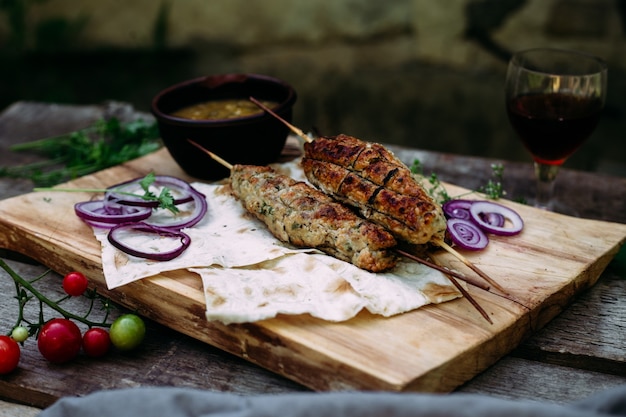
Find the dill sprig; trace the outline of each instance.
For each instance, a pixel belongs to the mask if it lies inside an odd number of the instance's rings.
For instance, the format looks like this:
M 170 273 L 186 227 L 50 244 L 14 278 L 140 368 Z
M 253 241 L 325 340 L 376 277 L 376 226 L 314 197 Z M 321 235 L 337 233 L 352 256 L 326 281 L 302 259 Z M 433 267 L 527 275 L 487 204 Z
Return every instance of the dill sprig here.
M 156 123 L 139 119 L 133 122 L 123 123 L 116 118 L 98 119 L 94 124 L 83 129 L 70 133 L 15 145 L 9 149 L 16 152 L 32 152 L 47 158 L 46 160 L 13 167 L 0 167 L 0 176 L 29 179 L 38 187 L 50 186 L 98 171 L 150 153 L 160 148 L 162 144 L 159 138 L 159 132 Z

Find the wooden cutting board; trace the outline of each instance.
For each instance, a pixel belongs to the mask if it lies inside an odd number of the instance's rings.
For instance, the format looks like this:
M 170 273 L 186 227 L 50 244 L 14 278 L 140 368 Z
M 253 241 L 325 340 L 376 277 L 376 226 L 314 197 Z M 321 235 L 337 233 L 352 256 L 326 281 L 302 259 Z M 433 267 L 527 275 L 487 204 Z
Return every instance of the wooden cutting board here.
M 91 198 L 89 193 L 38 192 L 0 201 L 0 246 L 30 256 L 61 274 L 74 270 L 84 271 L 100 290 L 119 303 L 171 328 L 227 351 L 316 390 L 372 390 L 448 392 L 480 373 L 563 310 L 577 293 L 593 285 L 626 239 L 626 225 L 567 217 L 504 201 L 520 213 L 525 221 L 525 229 L 519 236 L 504 238 L 493 237 L 488 248 L 478 253 L 466 253 L 469 259 L 508 290 L 520 303 L 470 286 L 469 291 L 491 317 L 494 324 L 486 322 L 464 298 L 385 319 L 362 311 L 355 319 L 341 323 L 329 323 L 307 316 L 285 316 L 250 324 L 224 325 L 206 320 L 201 280 L 196 274 L 185 271 L 166 273 L 130 284 L 111 291 L 106 290 L 100 258 L 100 246 L 87 226 L 74 215 L 73 203 Z M 153 170 L 157 173 L 189 179 L 164 149 L 150 155 L 67 183 L 62 187 L 101 188 L 144 175 Z M 446 253 L 439 258 L 451 268 L 473 275 L 463 264 Z M 453 196 L 463 190 L 450 185 L 450 191 Z

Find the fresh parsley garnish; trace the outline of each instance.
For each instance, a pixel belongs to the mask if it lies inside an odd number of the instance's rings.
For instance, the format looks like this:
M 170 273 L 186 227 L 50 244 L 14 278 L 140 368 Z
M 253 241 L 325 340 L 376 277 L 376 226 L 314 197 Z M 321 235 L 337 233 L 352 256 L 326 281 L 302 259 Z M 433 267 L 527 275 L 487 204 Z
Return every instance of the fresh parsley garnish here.
M 154 172 L 151 172 L 144 177 L 139 183 L 144 191 L 143 199 L 149 201 L 159 201 L 159 207 L 162 208 L 167 209 L 174 213 L 180 212 L 174 203 L 174 198 L 171 193 L 171 190 L 167 187 L 163 187 L 160 191 L 158 196 L 151 191 L 150 187 L 155 181 L 156 177 Z M 126 192 L 121 194 L 127 194 Z

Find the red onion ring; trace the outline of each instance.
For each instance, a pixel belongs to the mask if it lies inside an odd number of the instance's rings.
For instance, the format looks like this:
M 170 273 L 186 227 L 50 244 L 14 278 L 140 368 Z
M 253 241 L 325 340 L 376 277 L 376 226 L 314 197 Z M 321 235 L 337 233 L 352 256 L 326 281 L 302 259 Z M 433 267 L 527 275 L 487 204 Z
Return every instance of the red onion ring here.
M 480 217 L 483 221 L 492 226 L 500 227 L 504 226 L 506 220 L 504 216 L 502 214 L 494 212 L 490 212 L 488 213 L 482 213 L 481 212 Z M 469 212 L 467 213 L 471 216 Z
M 103 200 L 94 200 L 77 203 L 74 208 L 77 216 L 90 226 L 110 229 L 107 238 L 114 247 L 130 255 L 154 260 L 165 261 L 173 259 L 181 254 L 191 243 L 191 238 L 180 229 L 194 226 L 205 216 L 208 208 L 206 197 L 187 182 L 175 177 L 158 175 L 150 186 L 157 189 L 167 187 L 171 194 L 175 196 L 173 203 L 179 208 L 179 213 L 172 213 L 170 210 L 159 208 L 159 201 L 149 201 L 143 199 L 144 190 L 140 183 L 143 178 L 138 178 L 108 187 Z M 180 239 L 181 244 L 173 250 L 156 253 L 133 248 L 122 242 L 124 233 L 134 231 L 140 233 L 148 233 L 170 238 L 175 237 Z M 136 197 L 127 193 L 136 194 Z
M 473 221 L 486 232 L 502 236 L 511 236 L 520 233 L 524 225 L 524 222 L 517 212 L 505 206 L 489 201 L 477 201 L 471 205 L 470 212 Z M 486 213 L 498 214 L 509 220 L 512 224 L 512 226 L 508 227 L 504 225 L 497 225 L 491 224 L 484 220 L 481 215 Z
M 448 219 L 447 225 L 449 234 L 454 243 L 463 249 L 476 251 L 484 249 L 490 241 L 482 230 L 474 223 L 470 220 L 460 219 L 458 218 Z
M 454 200 L 450 200 L 441 205 L 445 215 L 448 219 L 453 218 L 458 218 L 468 220 L 470 219 L 469 207 L 474 203 L 470 200 L 459 199 Z
M 124 223 L 114 226 L 109 232 L 107 236 L 108 241 L 116 248 L 130 255 L 142 258 L 159 261 L 168 261 L 177 257 L 185 251 L 189 246 L 191 242 L 191 238 L 183 232 L 178 230 L 150 225 L 143 222 L 135 222 L 131 223 Z M 180 245 L 173 250 L 162 252 L 149 252 L 133 248 L 123 243 L 123 234 L 130 231 L 143 233 L 154 234 L 160 237 L 169 238 L 175 238 L 180 240 Z
M 91 200 L 74 204 L 74 209 L 77 216 L 91 225 L 96 225 L 99 227 L 110 228 L 117 224 L 128 222 L 141 221 L 147 219 L 152 213 L 152 209 L 148 207 L 121 207 L 107 210 L 103 200 Z
M 518 213 L 508 207 L 489 201 L 480 200 L 480 201 L 458 199 L 449 201 L 443 204 L 442 208 L 447 219 L 448 233 L 453 242 L 463 249 L 472 250 L 480 250 L 487 246 L 489 240 L 485 233 L 489 233 L 502 236 L 509 236 L 517 234 L 522 230 L 524 223 Z M 507 218 L 512 226 L 507 225 Z
M 104 198 L 105 204 L 113 206 L 118 204 L 130 206 L 150 207 L 154 208 L 159 206 L 158 201 L 149 201 L 142 198 L 144 191 L 140 184 L 144 177 L 134 179 L 108 187 Z M 174 196 L 179 195 L 174 198 L 173 204 L 177 205 L 188 202 L 193 200 L 193 191 L 197 192 L 193 188 L 189 183 L 181 179 L 175 177 L 163 175 L 155 175 L 154 180 L 150 187 L 162 188 L 167 187 Z M 138 192 L 136 197 L 125 193 L 135 193 Z

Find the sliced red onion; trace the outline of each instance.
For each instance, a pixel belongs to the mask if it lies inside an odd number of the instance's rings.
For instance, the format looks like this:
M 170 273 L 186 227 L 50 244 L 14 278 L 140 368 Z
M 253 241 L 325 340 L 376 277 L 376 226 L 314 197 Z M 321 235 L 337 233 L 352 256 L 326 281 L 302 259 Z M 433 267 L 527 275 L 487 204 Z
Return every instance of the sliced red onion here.
M 208 206 L 205 196 L 194 188 L 190 188 L 192 200 L 186 203 L 176 205 L 179 209 L 179 213 L 173 213 L 168 210 L 160 208 L 155 210 L 151 216 L 144 222 L 154 226 L 177 230 L 194 226 L 205 216 Z
M 75 203 L 74 209 L 77 216 L 91 225 L 97 225 L 97 227 L 102 227 L 109 228 L 117 224 L 145 220 L 152 214 L 152 209 L 148 207 L 120 207 L 113 209 L 107 209 L 103 200 L 91 200 L 82 202 Z
M 177 257 L 185 251 L 189 246 L 191 242 L 191 238 L 182 231 L 150 225 L 143 222 L 135 222 L 131 223 L 124 223 L 111 228 L 107 236 L 109 242 L 118 249 L 130 255 L 142 258 L 159 261 L 168 261 Z M 147 242 L 138 242 L 147 236 Z M 167 246 L 165 250 L 161 248 Z M 154 239 L 155 235 L 158 239 Z
M 470 220 L 456 218 L 447 220 L 448 232 L 454 243 L 463 249 L 476 251 L 484 249 L 489 242 L 488 238 L 480 228 Z
M 488 212 L 490 213 L 481 213 L 480 217 L 483 221 L 492 226 L 500 227 L 504 226 L 506 220 L 504 216 L 502 214 L 493 212 Z
M 524 223 L 518 213 L 511 209 L 502 205 L 488 201 L 477 201 L 472 204 L 470 208 L 470 213 L 474 222 L 485 231 L 496 235 L 509 236 L 517 234 L 523 229 Z M 491 224 L 481 218 L 485 214 L 495 214 L 500 215 L 509 220 L 512 226 L 502 225 L 497 225 Z
M 104 200 L 107 205 L 114 206 L 119 204 L 131 206 L 150 207 L 154 208 L 159 206 L 159 201 L 151 201 L 141 198 L 145 192 L 141 186 L 142 177 L 114 185 L 108 188 L 105 194 Z M 181 179 L 175 177 L 162 175 L 156 175 L 154 181 L 150 186 L 155 190 L 155 194 L 159 194 L 160 189 L 167 187 L 170 191 L 174 198 L 173 204 L 177 205 L 188 202 L 193 200 L 193 187 L 187 182 Z M 135 196 L 128 194 L 137 194 Z
M 468 220 L 470 219 L 469 207 L 474 203 L 470 200 L 457 199 L 455 200 L 450 200 L 443 204 L 442 207 L 445 215 L 448 219 L 453 218 L 458 218 Z

